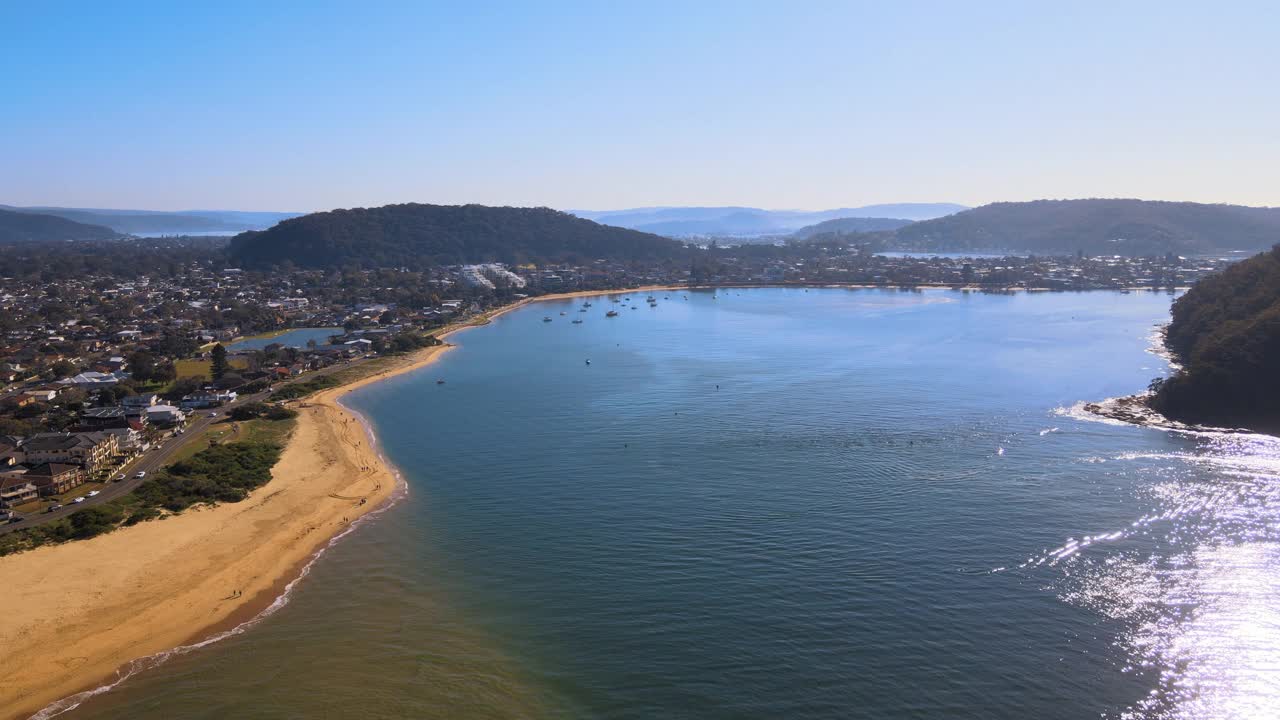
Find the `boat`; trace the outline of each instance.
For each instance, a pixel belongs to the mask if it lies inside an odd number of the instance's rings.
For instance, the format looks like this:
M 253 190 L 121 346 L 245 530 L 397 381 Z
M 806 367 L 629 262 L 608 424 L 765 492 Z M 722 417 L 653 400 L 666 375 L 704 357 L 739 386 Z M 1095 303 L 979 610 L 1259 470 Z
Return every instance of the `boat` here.
M 586 359 L 585 362 L 586 365 L 590 365 L 591 363 L 590 359 Z
M 565 316 L 567 313 L 563 311 L 559 313 L 561 317 L 562 316 Z
M 544 322 L 552 322 L 552 318 L 549 316 L 544 316 L 543 321 Z
M 586 313 L 588 309 L 584 308 L 580 308 L 579 311 L 581 313 Z
M 436 383 L 437 385 L 441 385 L 445 384 L 445 380 L 443 379 L 437 379 Z
M 583 306 L 584 308 L 588 308 L 592 307 L 592 303 L 588 301 L 589 302 L 584 302 Z
M 618 316 L 618 312 L 613 310 L 611 310 L 606 313 L 606 317 L 614 317 Z
M 580 319 L 576 319 L 572 321 L 572 324 L 582 324 L 583 322 L 584 321 Z

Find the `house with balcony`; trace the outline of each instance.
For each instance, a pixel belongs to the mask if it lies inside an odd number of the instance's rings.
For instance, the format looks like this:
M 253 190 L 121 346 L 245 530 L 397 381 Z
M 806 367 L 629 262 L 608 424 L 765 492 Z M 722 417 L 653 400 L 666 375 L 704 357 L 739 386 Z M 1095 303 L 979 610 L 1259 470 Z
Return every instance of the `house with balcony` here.
M 119 451 L 117 436 L 103 432 L 82 432 L 80 433 L 40 433 L 29 438 L 22 443 L 21 448 L 27 463 L 34 465 L 48 463 L 80 465 L 90 476 L 111 462 Z

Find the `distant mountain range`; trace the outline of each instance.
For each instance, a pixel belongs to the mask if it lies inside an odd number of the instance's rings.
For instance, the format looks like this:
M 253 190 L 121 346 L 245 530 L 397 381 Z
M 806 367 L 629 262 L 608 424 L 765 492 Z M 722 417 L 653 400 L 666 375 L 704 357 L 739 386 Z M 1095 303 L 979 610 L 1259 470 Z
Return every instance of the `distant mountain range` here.
M 207 210 L 196 210 L 173 212 L 163 211 L 99 209 L 51 207 L 20 207 L 0 205 L 0 210 L 54 216 L 80 223 L 103 226 L 124 234 L 162 235 L 176 235 L 193 233 L 206 234 L 224 232 L 229 235 L 249 230 L 264 229 L 282 220 L 299 216 L 300 213 Z
M 404 267 L 420 269 L 438 265 L 489 262 L 519 263 L 538 260 L 588 262 L 599 259 L 652 261 L 675 258 L 687 252 L 681 242 L 651 234 L 600 224 L 548 208 L 491 207 L 478 205 L 453 206 L 401 204 L 315 213 L 282 221 L 268 230 L 245 232 L 233 238 L 228 251 L 234 263 L 258 269 L 287 265 L 309 268 L 345 268 Z
M 786 235 L 807 226 L 838 218 L 890 218 L 912 221 L 936 218 L 969 209 L 965 206 L 948 203 L 900 203 L 815 211 L 773 210 L 745 207 L 658 207 L 603 211 L 573 210 L 571 214 L 604 224 L 672 237 L 755 237 L 767 235 Z
M 108 227 L 82 223 L 51 215 L 11 211 L 0 209 L 0 244 L 11 244 L 33 242 L 55 242 L 71 240 L 98 240 L 119 237 L 120 233 Z
M 1093 255 L 1109 254 L 1133 256 L 1173 253 L 1192 254 L 1239 250 L 1258 251 L 1280 242 L 1280 209 L 1183 202 L 1146 201 L 1130 199 L 1083 199 L 996 203 L 936 219 L 911 224 L 896 230 L 890 243 L 895 249 L 946 252 L 979 251 L 1006 251 L 1045 254 L 1070 254 L 1080 251 Z

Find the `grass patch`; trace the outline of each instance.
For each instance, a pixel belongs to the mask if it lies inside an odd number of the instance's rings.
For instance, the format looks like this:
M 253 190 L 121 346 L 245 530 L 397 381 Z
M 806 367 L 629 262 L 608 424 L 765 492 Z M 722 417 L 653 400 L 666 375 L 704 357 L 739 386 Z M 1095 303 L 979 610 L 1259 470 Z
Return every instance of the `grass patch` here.
M 211 360 L 193 359 L 176 360 L 174 364 L 178 379 L 197 377 L 202 377 L 207 379 L 211 377 Z M 245 358 L 228 358 L 229 367 L 244 371 L 248 366 L 248 362 Z

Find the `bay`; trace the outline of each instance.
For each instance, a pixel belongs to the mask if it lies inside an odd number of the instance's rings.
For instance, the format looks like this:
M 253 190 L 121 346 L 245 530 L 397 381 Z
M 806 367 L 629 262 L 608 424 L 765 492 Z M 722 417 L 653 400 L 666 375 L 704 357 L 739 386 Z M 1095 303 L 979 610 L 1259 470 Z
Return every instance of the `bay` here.
M 82 718 L 543 718 L 1219 718 L 1274 717 L 1280 710 L 1276 648 L 1280 646 L 1280 449 L 1273 438 L 1220 432 L 1174 433 L 1091 420 L 1081 403 L 1135 392 L 1168 368 L 1150 349 L 1170 306 L 1167 294 L 1107 292 L 1010 294 L 790 288 L 659 292 L 651 309 L 642 295 L 580 300 L 537 303 L 450 338 L 460 346 L 427 370 L 366 387 L 348 400 L 374 423 L 386 453 L 407 477 L 408 497 L 325 554 L 285 608 L 248 632 L 169 662 L 72 712 Z

